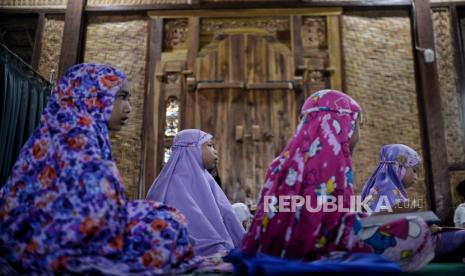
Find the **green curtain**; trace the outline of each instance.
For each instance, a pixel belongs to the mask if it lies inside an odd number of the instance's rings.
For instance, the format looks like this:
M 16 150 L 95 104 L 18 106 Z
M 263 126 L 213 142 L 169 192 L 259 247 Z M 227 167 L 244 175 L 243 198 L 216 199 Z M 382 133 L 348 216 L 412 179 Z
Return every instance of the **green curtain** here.
M 5 183 L 18 156 L 24 144 L 32 134 L 39 122 L 41 114 L 45 105 L 51 90 L 51 84 L 36 74 L 20 60 L 15 57 L 2 45 L 0 45 L 0 150 L 0 188 Z

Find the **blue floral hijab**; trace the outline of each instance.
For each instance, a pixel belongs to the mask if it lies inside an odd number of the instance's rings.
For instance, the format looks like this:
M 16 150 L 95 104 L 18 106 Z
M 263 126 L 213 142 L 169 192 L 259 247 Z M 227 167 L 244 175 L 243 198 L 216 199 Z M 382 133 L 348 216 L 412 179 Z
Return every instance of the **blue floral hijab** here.
M 22 272 L 62 271 L 84 272 L 97 270 L 104 273 L 125 273 L 134 272 L 165 273 L 169 270 L 186 268 L 192 258 L 192 247 L 189 242 L 184 217 L 174 209 L 155 202 L 143 201 L 126 201 L 123 183 L 111 155 L 111 148 L 107 124 L 111 115 L 113 102 L 117 93 L 128 80 L 123 73 L 107 65 L 95 64 L 79 64 L 70 68 L 58 82 L 41 117 L 40 124 L 23 148 L 4 187 L 0 191 L 0 256 Z

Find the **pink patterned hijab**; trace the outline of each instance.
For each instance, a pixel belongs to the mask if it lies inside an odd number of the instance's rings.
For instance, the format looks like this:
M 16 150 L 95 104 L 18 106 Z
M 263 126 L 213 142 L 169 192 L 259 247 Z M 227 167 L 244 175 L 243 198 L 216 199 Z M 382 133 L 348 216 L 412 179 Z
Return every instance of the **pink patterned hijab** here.
M 311 208 L 317 209 L 317 205 L 325 204 L 330 196 L 342 198 L 343 207 L 350 208 L 350 198 L 353 194 L 352 162 L 350 148 L 350 139 L 355 129 L 356 118 L 361 114 L 361 107 L 347 95 L 341 92 L 332 90 L 323 90 L 314 94 L 307 99 L 301 111 L 301 118 L 296 132 L 282 152 L 269 166 L 254 220 L 243 241 L 242 248 L 248 253 L 261 252 L 281 257 L 303 259 L 314 259 L 329 252 L 336 250 L 350 250 L 353 243 L 351 230 L 357 215 L 342 211 L 324 212 L 322 207 L 320 211 L 310 210 L 304 206 L 297 208 L 292 212 L 283 212 L 270 207 L 265 210 L 265 198 L 276 207 L 283 196 L 296 195 L 306 197 L 306 203 L 310 203 Z

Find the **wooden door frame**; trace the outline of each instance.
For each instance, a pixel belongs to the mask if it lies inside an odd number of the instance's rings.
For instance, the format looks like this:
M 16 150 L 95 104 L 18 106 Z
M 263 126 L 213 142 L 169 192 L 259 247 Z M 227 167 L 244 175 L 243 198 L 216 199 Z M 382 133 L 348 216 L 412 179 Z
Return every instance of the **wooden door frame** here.
M 457 72 L 457 85 L 458 93 L 461 99 L 462 115 L 462 129 L 465 133 L 465 48 L 464 41 L 465 37 L 462 36 L 462 29 L 460 25 L 460 20 L 465 18 L 465 0 L 464 2 L 452 3 L 448 3 L 448 7 L 451 18 L 452 30 L 452 38 L 454 42 L 455 54 L 455 65 Z M 465 170 L 465 162 L 449 164 L 449 171 L 461 171 Z
M 424 49 L 431 49 L 435 52 L 435 47 L 433 23 L 430 1 L 418 0 L 413 0 L 413 4 L 411 11 L 412 41 L 412 47 L 414 55 L 419 112 L 422 134 L 422 143 L 425 154 L 425 159 L 424 166 L 426 170 L 426 187 L 431 192 L 427 194 L 430 206 L 437 214 L 441 219 L 445 220 L 449 217 L 452 210 L 452 199 L 448 167 L 444 124 L 443 120 L 439 87 L 439 81 L 436 57 L 432 62 L 427 63 L 424 54 Z
M 157 20 L 161 22 L 168 19 L 176 19 L 187 18 L 189 29 L 187 40 L 189 44 L 186 61 L 186 68 L 183 72 L 186 82 L 182 85 L 186 88 L 192 84 L 192 76 L 199 48 L 200 18 L 243 17 L 244 13 L 248 17 L 278 17 L 289 16 L 291 39 L 291 50 L 294 54 L 295 82 L 302 82 L 302 64 L 296 62 L 303 53 L 297 50 L 302 47 L 302 43 L 297 34 L 303 16 L 326 16 L 328 28 L 328 45 L 339 45 L 339 47 L 329 47 L 330 63 L 329 68 L 340 68 L 334 71 L 338 74 L 331 74 L 331 85 L 336 89 L 343 90 L 342 70 L 342 39 L 340 29 L 341 16 L 343 11 L 341 7 L 324 8 L 249 9 L 196 10 L 164 10 L 148 11 L 151 20 Z M 147 181 L 153 181 L 154 175 L 158 174 L 162 166 L 164 147 L 162 134 L 164 127 L 164 98 L 162 89 L 163 83 L 156 85 L 149 85 L 145 100 L 151 104 L 145 104 L 144 119 L 144 144 L 156 143 L 155 149 L 144 155 L 143 177 L 145 184 L 141 183 L 141 192 L 146 191 L 148 187 Z M 186 114 L 193 114 L 193 93 L 183 93 L 181 97 L 181 105 L 185 108 L 181 115 L 181 128 L 186 127 Z M 149 83 L 157 83 L 155 73 L 156 63 L 149 61 Z M 148 116 L 153 116 L 154 110 L 158 110 L 157 130 L 153 119 Z M 150 54 L 148 58 L 162 56 L 158 52 Z M 163 31 L 161 31 L 157 38 L 163 38 Z M 336 28 L 337 32 L 330 32 L 331 28 Z M 161 47 L 162 41 L 159 41 L 156 47 Z M 159 100 L 151 100 L 152 97 L 159 97 Z M 151 130 L 158 133 L 145 133 Z M 157 28 L 163 28 L 162 22 Z M 156 32 L 150 28 L 150 33 Z M 150 48 L 150 52 L 155 51 Z M 155 101 L 159 104 L 154 105 Z

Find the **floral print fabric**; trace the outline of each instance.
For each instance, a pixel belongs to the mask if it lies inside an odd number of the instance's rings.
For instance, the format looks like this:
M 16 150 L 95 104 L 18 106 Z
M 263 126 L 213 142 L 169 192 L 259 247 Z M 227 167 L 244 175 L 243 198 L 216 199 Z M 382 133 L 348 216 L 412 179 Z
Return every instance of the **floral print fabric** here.
M 354 132 L 356 121 L 361 111 L 359 105 L 348 96 L 340 92 L 331 90 L 322 90 L 309 97 L 302 108 L 300 122 L 296 132 L 284 150 L 269 166 L 256 213 L 251 226 L 243 241 L 242 249 L 247 253 L 259 252 L 280 257 L 305 260 L 311 260 L 330 256 L 337 251 L 356 252 L 364 252 L 378 254 L 399 263 L 403 271 L 410 271 L 418 269 L 434 257 L 434 247 L 430 231 L 424 221 L 416 217 L 411 217 L 368 227 L 363 227 L 360 219 L 368 214 L 353 212 L 350 207 L 353 188 L 352 162 L 350 148 L 350 138 Z M 302 196 L 305 200 L 305 206 L 300 207 L 296 205 L 294 210 L 279 211 L 280 200 L 291 196 Z M 337 200 L 337 209 L 330 211 L 317 207 L 328 203 L 331 197 Z
M 330 195 L 342 199 L 342 203 L 345 208 L 350 208 L 350 198 L 353 194 L 352 169 L 352 163 L 350 149 L 350 138 L 354 132 L 356 120 L 361 111 L 359 105 L 348 96 L 338 91 L 324 90 L 316 93 L 309 97 L 302 108 L 301 119 L 296 132 L 281 154 L 275 159 L 269 167 L 255 216 L 250 228 L 243 241 L 243 250 L 250 252 L 260 252 L 283 257 L 293 258 L 314 259 L 335 250 L 347 250 L 351 248 L 353 241 L 351 233 L 353 224 L 358 220 L 357 215 L 349 212 L 323 212 L 323 210 L 311 212 L 305 207 L 297 208 L 295 212 L 276 212 L 270 208 L 265 209 L 264 196 L 271 198 L 271 203 L 277 203 L 280 196 L 293 195 L 304 196 L 314 209 L 319 204 L 325 204 Z
M 391 208 L 400 203 L 408 202 L 408 195 L 403 185 L 402 180 L 405 175 L 408 168 L 411 168 L 419 165 L 421 161 L 421 158 L 417 152 L 408 146 L 401 144 L 391 144 L 383 146 L 380 152 L 380 160 L 377 167 L 363 187 L 361 195 L 363 200 L 366 200 L 372 211 L 382 207 L 384 208 L 391 207 Z M 382 202 L 380 196 L 384 196 L 386 200 Z
M 134 272 L 151 274 L 186 270 L 195 263 L 184 217 L 174 209 L 151 201 L 126 201 L 123 183 L 112 157 L 107 124 L 110 117 L 115 96 L 127 80 L 123 73 L 107 65 L 91 64 L 81 64 L 71 67 L 58 82 L 41 117 L 39 126 L 23 148 L 7 182 L 0 191 L 0 256 L 22 272 L 95 271 L 118 274 Z

